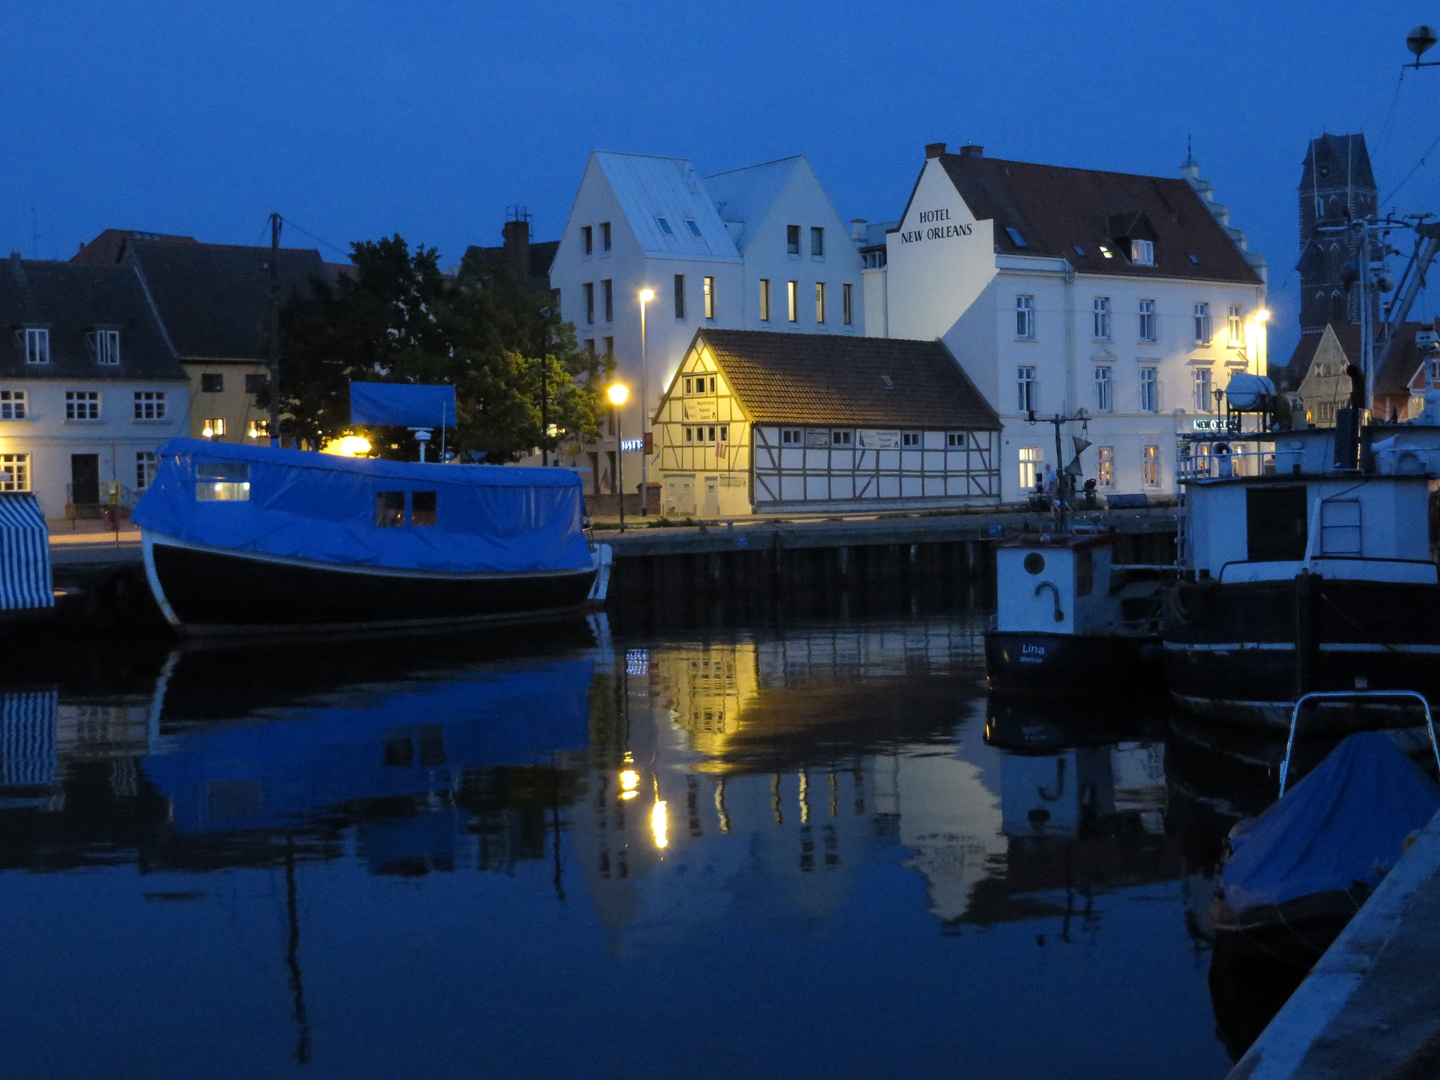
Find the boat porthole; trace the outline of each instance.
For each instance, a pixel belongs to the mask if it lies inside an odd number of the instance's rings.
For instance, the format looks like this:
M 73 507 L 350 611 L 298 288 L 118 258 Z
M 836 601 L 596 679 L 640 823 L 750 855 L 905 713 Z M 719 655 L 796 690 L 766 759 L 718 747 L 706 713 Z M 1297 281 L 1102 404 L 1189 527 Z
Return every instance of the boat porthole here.
M 1023 564 L 1025 570 L 1032 575 L 1037 575 L 1043 571 L 1045 567 L 1045 560 L 1041 554 L 1033 552 L 1026 555 Z

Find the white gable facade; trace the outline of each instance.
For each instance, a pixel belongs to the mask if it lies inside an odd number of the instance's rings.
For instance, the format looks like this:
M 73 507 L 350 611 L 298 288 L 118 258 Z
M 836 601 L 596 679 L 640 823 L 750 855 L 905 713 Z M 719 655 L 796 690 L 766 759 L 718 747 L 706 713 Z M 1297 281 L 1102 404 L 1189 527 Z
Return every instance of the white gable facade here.
M 628 386 L 631 396 L 620 417 L 620 428 L 562 461 L 593 470 L 586 490 L 595 495 L 615 491 L 618 454 L 623 454 L 624 488 L 633 493 L 642 475 L 641 439 L 699 328 L 768 330 L 864 335 L 861 259 L 840 218 L 803 155 L 702 179 L 686 159 L 597 152 L 591 155 L 550 271 L 552 291 L 558 290 L 561 318 L 574 324 L 580 343 L 614 359 L 614 378 Z M 642 363 L 641 291 L 655 294 L 645 305 L 644 367 Z M 658 481 L 658 458 L 652 455 L 647 468 L 652 489 Z M 651 498 L 650 512 L 658 512 L 658 500 Z

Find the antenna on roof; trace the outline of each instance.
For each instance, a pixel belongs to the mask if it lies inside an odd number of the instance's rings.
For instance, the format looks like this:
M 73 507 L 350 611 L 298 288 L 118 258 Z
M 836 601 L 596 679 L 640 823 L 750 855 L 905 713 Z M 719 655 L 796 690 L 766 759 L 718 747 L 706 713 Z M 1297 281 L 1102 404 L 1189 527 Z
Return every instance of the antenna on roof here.
M 528 223 L 532 220 L 532 216 L 528 211 L 528 207 L 523 204 L 513 204 L 506 207 L 506 221 L 522 221 Z

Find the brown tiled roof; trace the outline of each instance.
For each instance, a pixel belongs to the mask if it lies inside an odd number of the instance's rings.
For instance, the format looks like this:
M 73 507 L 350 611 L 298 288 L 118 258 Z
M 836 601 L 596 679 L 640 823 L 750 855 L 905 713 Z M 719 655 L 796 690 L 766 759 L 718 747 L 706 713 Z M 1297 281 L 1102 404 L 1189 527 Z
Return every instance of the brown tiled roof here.
M 1407 322 L 1396 331 L 1390 354 L 1383 368 L 1378 372 L 1376 382 L 1376 397 L 1408 397 L 1411 393 L 1410 384 L 1425 358 L 1415 344 L 1416 333 L 1423 329 L 1435 329 L 1431 323 Z
M 942 342 L 760 331 L 705 329 L 698 332 L 693 347 L 707 344 L 729 385 L 753 420 L 760 423 L 837 424 L 858 427 L 999 430 L 1000 420 Z
M 1064 257 L 1081 273 L 1145 277 L 1171 277 L 1259 285 L 1258 275 L 1186 180 L 1018 162 L 967 154 L 940 154 L 940 161 L 965 202 L 979 220 L 993 219 L 997 253 Z M 1128 246 L 1118 245 L 1111 231 L 1118 227 L 1137 228 L 1136 238 L 1154 238 L 1155 266 L 1131 265 Z M 1107 260 L 1098 245 L 1107 244 L 1115 255 Z M 1017 244 L 1006 228 L 1014 228 L 1025 244 Z
M 111 229 L 106 229 L 88 244 L 82 244 L 77 254 L 71 257 L 70 262 L 89 264 L 115 264 L 122 260 L 127 242 L 134 239 L 142 239 L 169 243 L 196 244 L 197 240 L 192 237 L 133 230 Z

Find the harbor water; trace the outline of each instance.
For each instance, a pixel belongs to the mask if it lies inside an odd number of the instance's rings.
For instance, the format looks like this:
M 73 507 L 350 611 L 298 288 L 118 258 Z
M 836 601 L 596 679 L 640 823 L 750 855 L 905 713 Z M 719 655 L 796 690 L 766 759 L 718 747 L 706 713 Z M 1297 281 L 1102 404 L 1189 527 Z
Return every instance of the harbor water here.
M 1254 1009 L 1212 987 L 1207 912 L 1223 833 L 1274 779 L 1272 768 L 1234 760 L 1172 724 L 1165 708 L 1108 700 L 1087 708 L 1002 705 L 987 699 L 982 668 L 983 609 L 966 598 L 927 594 L 881 604 L 843 598 L 808 608 L 630 613 L 495 633 L 412 639 L 174 649 L 167 642 L 100 642 L 11 655 L 0 690 L 0 904 L 8 915 L 0 1000 L 5 1075 L 32 1077 L 828 1077 L 1221 1077 L 1252 1034 L 1235 1034 Z

